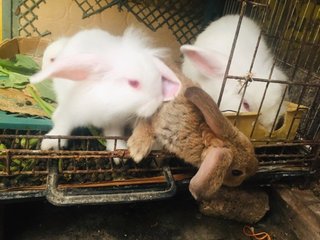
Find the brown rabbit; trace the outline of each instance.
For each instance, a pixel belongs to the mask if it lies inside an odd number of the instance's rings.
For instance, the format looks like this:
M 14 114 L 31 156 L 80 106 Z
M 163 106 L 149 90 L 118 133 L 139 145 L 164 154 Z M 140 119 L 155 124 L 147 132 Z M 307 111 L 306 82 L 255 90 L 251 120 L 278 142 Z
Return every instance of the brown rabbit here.
M 183 75 L 178 67 L 171 64 L 170 66 L 182 83 L 183 87 L 179 95 L 172 101 L 164 103 L 152 117 L 148 119 L 140 119 L 137 123 L 132 135 L 128 140 L 128 145 L 131 157 L 137 162 L 141 161 L 151 150 L 152 146 L 156 141 L 163 145 L 167 150 L 175 154 L 189 163 L 199 168 L 198 172 L 190 181 L 189 189 L 195 199 L 209 199 L 223 184 L 227 186 L 237 186 L 241 184 L 244 179 L 254 174 L 257 170 L 258 162 L 255 155 L 253 146 L 248 138 L 235 127 L 222 115 L 213 99 L 201 89 L 197 87 L 188 79 Z

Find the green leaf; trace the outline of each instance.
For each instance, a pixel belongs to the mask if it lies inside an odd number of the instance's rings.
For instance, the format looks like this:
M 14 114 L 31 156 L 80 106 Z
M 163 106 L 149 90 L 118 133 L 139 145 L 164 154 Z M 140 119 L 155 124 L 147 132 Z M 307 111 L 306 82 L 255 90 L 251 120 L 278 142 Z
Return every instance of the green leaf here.
M 6 59 L 0 59 L 0 87 L 3 88 L 12 88 L 23 89 L 29 82 L 29 77 L 40 69 L 40 68 L 36 62 L 30 57 L 25 55 L 20 54 L 16 54 L 15 58 L 10 60 Z
M 21 160 L 17 159 L 12 159 L 12 162 L 16 164 L 17 165 L 21 165 Z
M 0 78 L 0 87 L 3 88 L 13 87 L 14 83 L 13 85 L 13 82 L 10 81 L 10 78 L 8 74 L 5 78 L 5 76 L 1 77 Z
M 29 83 L 29 77 L 18 73 L 12 72 L 9 74 L 9 78 L 13 83 L 17 84 L 21 83 L 19 84 L 24 84 Z
M 24 162 L 23 161 L 22 168 L 23 166 L 22 171 L 25 171 L 32 170 L 32 169 L 34 166 L 36 162 L 34 159 L 30 159 L 28 160 Z
M 31 57 L 19 54 L 17 54 L 15 58 L 15 59 L 8 60 L 10 59 L 0 59 L 0 67 L 1 67 L 7 71 L 14 72 L 30 76 L 31 75 L 37 72 L 40 68 L 38 65 Z
M 9 83 L 6 84 L 10 86 L 11 87 L 21 89 L 21 88 L 25 88 L 25 87 L 29 82 L 29 77 L 24 75 L 22 75 L 18 73 L 11 72 L 10 74 L 9 72 Z
M 45 80 L 40 82 L 34 85 L 37 90 L 42 98 L 46 99 L 50 99 L 52 101 L 56 102 L 56 98 L 55 94 L 53 90 L 52 80 L 51 79 L 47 79 Z
M 0 68 L 0 78 L 7 77 L 8 77 L 8 74 L 2 71 L 1 70 L 1 66 Z
M 16 62 L 14 65 L 18 67 L 22 67 L 24 68 L 33 70 L 38 71 L 40 68 L 38 64 L 30 57 L 25 55 L 20 54 L 16 54 L 15 58 Z
M 22 138 L 20 141 L 20 145 L 21 147 L 26 149 L 27 148 L 31 149 L 32 148 L 36 146 L 38 144 L 39 140 L 38 138 L 32 138 L 28 139 L 26 138 Z
M 33 85 L 28 85 L 26 88 L 27 91 L 33 98 L 37 103 L 46 113 L 48 117 L 51 117 L 53 112 L 55 108 L 55 107 L 48 103 L 43 100 L 38 94 Z
M 1 76 L 0 74 L 0 85 L 5 85 L 7 81 L 8 83 L 9 80 L 9 76 L 8 75 L 4 76 Z
M 99 136 L 99 133 L 97 129 L 93 127 L 90 127 L 88 128 L 90 132 L 93 136 Z M 106 141 L 105 139 L 101 139 L 99 138 L 97 139 L 100 144 L 104 146 L 106 146 Z
M 7 75 L 8 76 L 10 72 L 10 71 L 5 68 L 4 67 L 0 65 L 0 69 L 1 75 Z M 0 60 L 1 62 L 1 58 Z
M 0 145 L 0 150 L 2 150 L 7 149 L 6 144 L 5 146 L 2 142 Z
M 0 87 L 5 88 L 10 88 L 8 87 L 20 89 L 25 88 L 26 84 L 30 83 L 29 82 L 29 75 L 26 75 L 15 72 L 4 68 L 5 67 L 0 66 Z
M 7 59 L 0 59 L 0 66 L 4 68 L 15 68 L 15 62 L 11 60 Z

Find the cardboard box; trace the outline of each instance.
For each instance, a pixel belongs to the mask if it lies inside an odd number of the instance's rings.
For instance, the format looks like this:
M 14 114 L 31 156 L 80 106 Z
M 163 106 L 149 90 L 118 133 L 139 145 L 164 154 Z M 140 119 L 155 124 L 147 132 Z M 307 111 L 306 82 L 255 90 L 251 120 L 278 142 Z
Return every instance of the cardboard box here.
M 120 11 L 119 6 L 115 5 L 89 17 L 83 18 L 84 13 L 77 3 L 82 2 L 84 3 L 82 8 L 90 8 L 85 4 L 98 5 L 95 1 L 88 0 L 84 1 L 76 0 L 57 0 L 53 1 L 45 1 L 41 2 L 35 7 L 30 10 L 30 6 L 34 6 L 34 1 L 28 1 L 13 11 L 15 12 L 24 13 L 25 17 L 19 18 L 14 35 L 25 36 L 36 36 L 43 35 L 50 40 L 56 39 L 62 36 L 70 36 L 82 29 L 91 28 L 100 28 L 106 30 L 115 35 L 121 35 L 128 26 L 134 26 L 143 30 L 154 39 L 154 45 L 160 47 L 166 47 L 170 49 L 174 58 L 178 59 L 180 55 L 179 49 L 180 45 L 176 38 L 167 25 L 163 25 L 155 32 L 151 30 L 143 23 L 138 21 L 136 17 L 130 12 L 125 9 Z M 99 3 L 103 5 L 105 3 Z

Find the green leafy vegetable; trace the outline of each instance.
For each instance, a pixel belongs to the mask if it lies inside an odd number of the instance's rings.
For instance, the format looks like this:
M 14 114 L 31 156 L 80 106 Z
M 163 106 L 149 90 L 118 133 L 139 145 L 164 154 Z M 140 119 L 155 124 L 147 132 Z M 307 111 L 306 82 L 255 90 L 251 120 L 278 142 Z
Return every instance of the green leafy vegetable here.
M 44 99 L 49 99 L 55 101 L 55 97 L 52 91 L 52 83 L 48 80 L 36 85 L 29 84 L 29 77 L 40 70 L 39 66 L 31 57 L 24 55 L 20 54 L 16 54 L 15 58 L 11 59 L 0 59 L 0 88 L 8 88 L 25 89 L 27 93 L 31 96 L 47 115 L 49 117 L 51 117 L 55 109 L 55 106 L 45 101 Z M 40 140 L 36 139 L 28 144 L 24 138 L 20 143 L 24 148 L 31 147 Z M 89 128 L 91 134 L 95 136 L 99 135 L 99 132 L 93 128 Z M 106 145 L 106 141 L 102 139 L 97 139 L 102 145 Z
M 7 149 L 7 148 L 2 142 L 0 145 L 0 151 L 3 150 Z
M 40 70 L 40 68 L 38 64 L 30 57 L 25 55 L 20 54 L 16 54 L 15 58 L 16 62 L 15 61 L 15 66 L 24 68 L 29 70 L 34 71 L 34 73 Z
M 12 87 L 17 88 L 24 88 L 29 82 L 29 77 L 26 76 L 21 74 L 12 72 L 12 73 L 9 74 L 9 80 L 12 84 L 11 88 Z
M 38 65 L 31 57 L 19 54 L 17 54 L 14 59 L 0 59 L 0 88 L 13 88 L 22 89 L 26 87 L 26 86 L 29 82 L 29 77 L 33 74 L 37 72 L 40 68 Z
M 53 88 L 52 80 L 51 79 L 47 79 L 45 80 L 35 84 L 34 85 L 37 90 L 41 96 L 42 98 L 47 99 L 51 101 L 56 102 L 56 97 L 54 93 Z
M 3 77 L 4 78 L 8 76 L 9 75 L 5 73 L 0 71 L 0 77 Z M 1 65 L 0 67 L 1 69 Z
M 32 85 L 28 85 L 26 89 L 27 91 L 33 98 L 41 108 L 45 111 L 49 118 L 50 117 L 51 117 L 53 112 L 55 108 L 55 107 L 43 100 L 39 95 L 36 90 L 34 86 Z

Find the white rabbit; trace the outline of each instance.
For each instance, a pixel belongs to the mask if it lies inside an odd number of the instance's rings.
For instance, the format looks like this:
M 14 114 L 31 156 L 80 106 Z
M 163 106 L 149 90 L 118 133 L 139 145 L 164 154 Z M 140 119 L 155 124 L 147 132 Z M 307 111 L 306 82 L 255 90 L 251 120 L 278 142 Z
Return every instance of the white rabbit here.
M 44 54 L 43 67 L 41 71 L 31 77 L 30 82 L 35 83 L 53 77 L 55 90 L 57 95 L 58 105 L 52 117 L 54 127 L 47 135 L 69 135 L 74 128 L 85 126 L 93 126 L 104 129 L 105 134 L 111 136 L 121 136 L 124 130 L 124 126 L 132 119 L 136 117 L 149 117 L 155 112 L 162 102 L 172 100 L 179 93 L 181 83 L 177 77 L 160 59 L 164 53 L 164 49 L 157 49 L 151 48 L 147 38 L 136 29 L 128 28 L 122 37 L 113 35 L 98 29 L 84 30 L 67 39 L 60 39 L 48 46 Z M 59 149 L 59 143 L 57 139 L 44 139 L 41 144 L 41 149 Z M 106 148 L 110 150 L 114 147 L 112 141 L 108 141 Z M 60 147 L 66 147 L 67 140 L 61 140 Z
M 223 79 L 239 19 L 239 15 L 227 15 L 213 22 L 201 33 L 197 37 L 194 45 L 182 45 L 181 50 L 184 55 L 184 61 L 182 68 L 184 74 L 200 85 L 214 100 L 218 101 Z M 243 77 L 248 75 L 261 30 L 255 22 L 247 17 L 243 17 L 230 69 L 228 74 L 232 76 L 239 76 Z M 279 117 L 283 114 L 285 110 L 283 103 L 280 108 L 282 98 L 284 94 L 285 84 L 271 82 L 268 87 L 261 110 L 259 120 L 266 129 L 270 132 L 278 110 L 280 106 Z M 258 78 L 269 79 L 274 60 L 272 55 L 263 37 L 262 36 L 251 73 L 251 77 Z M 224 111 L 228 110 L 237 111 L 240 105 L 243 89 L 240 92 L 241 84 L 236 79 L 227 79 L 221 103 L 220 104 L 220 110 Z M 244 97 L 240 111 L 258 111 L 262 100 L 267 83 L 263 82 L 254 81 L 248 84 Z M 270 79 L 283 81 L 287 80 L 286 75 L 281 71 L 279 67 L 275 66 Z
M 61 53 L 63 49 L 66 45 L 69 39 L 70 38 L 62 37 L 57 40 L 49 44 L 45 50 L 43 54 L 42 63 L 42 69 L 44 69 L 51 65 L 55 60 L 56 57 Z M 71 80 L 69 80 L 61 78 L 54 78 L 53 85 L 54 91 L 56 95 L 56 101 L 59 103 L 63 101 L 62 97 L 67 96 L 67 94 L 63 92 L 66 91 L 72 86 L 74 82 Z M 62 83 L 61 85 L 61 81 L 65 81 Z

